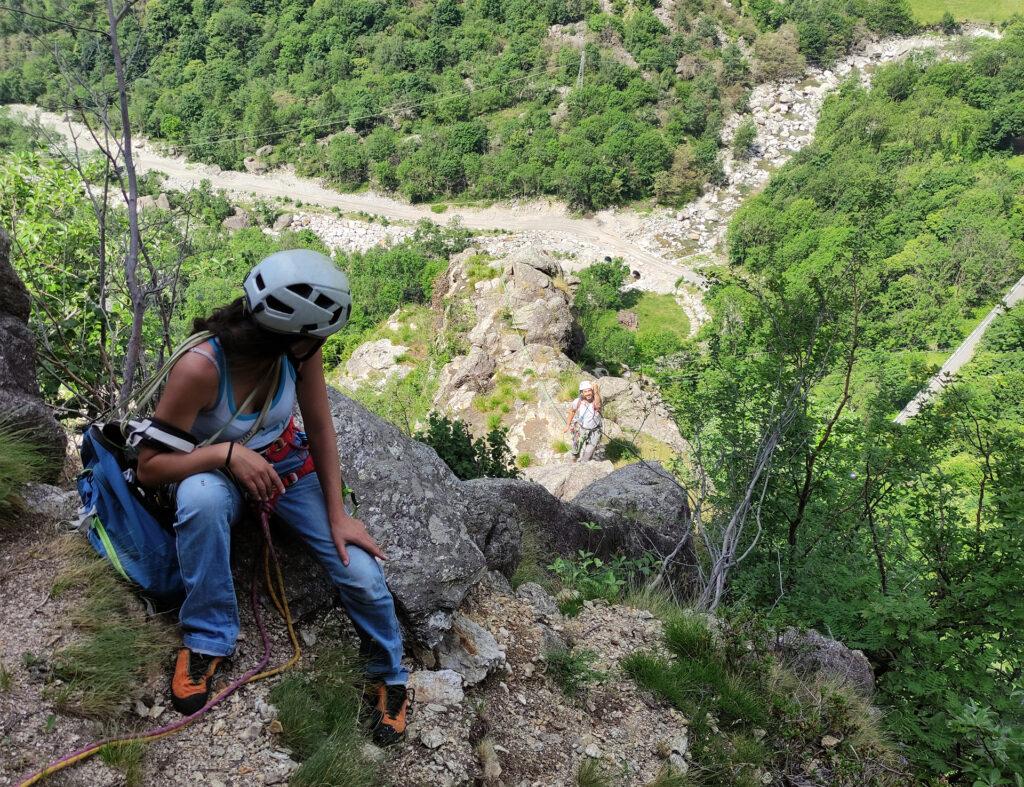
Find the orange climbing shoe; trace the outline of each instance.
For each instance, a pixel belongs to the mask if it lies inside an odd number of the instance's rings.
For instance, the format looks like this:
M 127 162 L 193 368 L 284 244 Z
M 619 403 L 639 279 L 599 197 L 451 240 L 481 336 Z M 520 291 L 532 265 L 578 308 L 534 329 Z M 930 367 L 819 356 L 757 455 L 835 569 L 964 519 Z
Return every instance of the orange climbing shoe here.
M 367 717 L 372 730 L 372 737 L 375 744 L 381 747 L 390 746 L 403 740 L 406 734 L 407 719 L 411 712 L 410 702 L 411 696 L 405 685 L 386 685 L 382 683 L 376 683 L 367 687 L 364 696 L 364 702 L 373 703 L 369 710 Z
M 178 652 L 171 683 L 172 703 L 175 709 L 184 715 L 191 715 L 203 707 L 209 699 L 211 686 L 213 679 L 224 659 L 220 657 L 206 655 L 193 652 L 183 646 Z

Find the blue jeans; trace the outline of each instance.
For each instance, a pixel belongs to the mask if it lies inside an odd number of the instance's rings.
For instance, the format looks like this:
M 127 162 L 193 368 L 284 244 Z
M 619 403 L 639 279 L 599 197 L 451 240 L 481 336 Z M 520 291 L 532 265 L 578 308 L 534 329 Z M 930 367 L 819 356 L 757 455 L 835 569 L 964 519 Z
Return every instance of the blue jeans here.
M 178 558 L 187 593 L 179 614 L 185 645 L 195 652 L 226 657 L 233 652 L 240 625 L 230 563 L 231 528 L 240 518 L 246 504 L 240 491 L 228 477 L 219 471 L 192 475 L 179 483 L 176 491 L 177 517 L 175 524 Z M 408 671 L 402 666 L 403 644 L 394 602 L 376 558 L 357 546 L 348 546 L 349 565 L 344 567 L 331 536 L 324 496 L 316 473 L 309 473 L 288 489 L 277 501 L 276 512 L 310 547 L 338 590 L 342 602 L 361 639 L 369 677 L 391 684 L 405 684 Z M 304 451 L 296 451 L 273 467 L 282 475 L 298 468 L 304 459 Z

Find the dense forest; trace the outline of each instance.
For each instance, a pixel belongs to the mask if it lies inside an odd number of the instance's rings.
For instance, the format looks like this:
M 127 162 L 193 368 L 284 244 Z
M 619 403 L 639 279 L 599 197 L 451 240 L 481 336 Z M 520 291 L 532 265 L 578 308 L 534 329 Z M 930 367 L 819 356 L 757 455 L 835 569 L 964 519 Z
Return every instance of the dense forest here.
M 761 507 L 745 544 L 758 543 L 737 573 L 730 602 L 781 623 L 814 626 L 868 653 L 888 708 L 887 722 L 925 774 L 956 774 L 964 784 L 1014 784 L 1024 770 L 1024 721 L 1021 672 L 1024 589 L 1020 567 L 1024 554 L 1024 429 L 1020 405 L 1024 382 L 1024 311 L 1017 308 L 995 322 L 975 360 L 935 405 L 905 427 L 892 418 L 984 312 L 1024 273 L 1024 157 L 1015 154 L 1024 138 L 1024 25 L 1016 24 L 999 43 L 980 44 L 966 62 L 909 61 L 880 70 L 869 92 L 850 82 L 826 104 L 815 142 L 775 175 L 766 190 L 741 208 L 729 231 L 730 266 L 710 297 L 714 318 L 688 356 L 659 376 L 693 442 L 713 469 L 713 506 L 729 512 L 744 491 L 767 435 L 782 434 L 768 479 L 756 488 Z
M 905 0 L 753 0 L 728 6 L 716 0 L 686 0 L 660 9 L 647 2 L 580 0 L 478 0 L 417 3 L 397 0 L 263 2 L 259 0 L 154 0 L 124 29 L 132 83 L 132 120 L 137 130 L 195 158 L 238 170 L 261 147 L 268 163 L 293 162 L 306 174 L 322 175 L 343 190 L 370 186 L 418 201 L 447 197 L 502 198 L 550 194 L 582 208 L 596 208 L 654 196 L 668 204 L 691 199 L 705 182 L 722 177 L 717 157 L 723 118 L 743 107 L 754 80 L 798 76 L 807 62 L 831 62 L 864 35 L 907 33 L 915 27 Z M 110 66 L 92 31 L 71 30 L 19 13 L 24 0 L 13 0 L 14 12 L 0 11 L 0 103 L 35 102 L 54 109 L 71 101 L 85 101 L 84 84 L 111 89 Z M 50 18 L 104 22 L 91 1 L 43 3 Z

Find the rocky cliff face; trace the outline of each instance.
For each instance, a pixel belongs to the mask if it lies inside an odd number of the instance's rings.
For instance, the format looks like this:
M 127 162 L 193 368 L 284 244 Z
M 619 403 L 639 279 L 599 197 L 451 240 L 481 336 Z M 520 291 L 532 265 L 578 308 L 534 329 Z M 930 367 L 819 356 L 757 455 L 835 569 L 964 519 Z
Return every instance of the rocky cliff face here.
M 6 234 L 0 229 L 0 422 L 28 431 L 34 442 L 48 457 L 43 480 L 52 481 L 61 472 L 67 438 L 41 397 L 35 372 L 36 364 L 35 340 L 27 324 L 30 311 L 30 301 L 28 293 L 9 262 L 10 241 Z
M 465 338 L 469 348 L 442 369 L 434 404 L 437 409 L 468 422 L 479 435 L 498 422 L 509 429 L 509 445 L 515 454 L 528 455 L 532 464 L 526 475 L 568 500 L 587 483 L 612 471 L 612 463 L 599 461 L 585 468 L 574 468 L 565 452 L 564 428 L 571 392 L 585 372 L 568 357 L 579 337 L 571 305 L 575 278 L 565 272 L 557 259 L 536 246 L 525 246 L 501 259 L 481 261 L 477 250 L 470 250 L 454 258 L 447 275 L 446 297 L 450 303 L 464 298 L 472 310 L 473 327 Z M 631 444 L 640 439 L 657 446 L 665 456 L 686 451 L 686 444 L 656 392 L 645 389 L 637 380 L 605 376 L 599 378 L 605 409 L 604 433 L 606 440 L 620 439 Z

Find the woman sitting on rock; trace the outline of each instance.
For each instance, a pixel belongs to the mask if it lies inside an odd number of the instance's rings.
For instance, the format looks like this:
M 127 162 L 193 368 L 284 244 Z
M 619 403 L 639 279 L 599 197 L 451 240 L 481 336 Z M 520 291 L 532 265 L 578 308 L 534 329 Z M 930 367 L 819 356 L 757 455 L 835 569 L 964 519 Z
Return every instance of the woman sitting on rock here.
M 393 599 L 376 558 L 385 557 L 361 521 L 346 513 L 336 437 L 329 409 L 321 350 L 324 338 L 341 329 L 348 319 L 351 303 L 347 278 L 327 257 L 305 249 L 274 253 L 255 266 L 244 281 L 245 296 L 195 322 L 194 331 L 211 331 L 215 337 L 191 350 L 174 365 L 154 417 L 211 443 L 184 454 L 145 448 L 139 455 L 138 478 L 146 486 L 175 485 L 177 554 L 187 594 L 179 612 L 185 646 L 179 650 L 171 683 L 174 708 L 185 714 L 194 713 L 208 701 L 214 676 L 234 650 L 239 630 L 239 616 L 230 563 L 231 528 L 242 516 L 246 500 L 274 503 L 275 512 L 310 546 L 332 580 L 361 639 L 370 683 L 366 696 L 377 744 L 388 745 L 404 736 L 408 705 L 402 639 Z M 297 401 L 306 432 L 299 431 L 291 417 Z
M 574 439 L 574 456 L 576 461 L 590 461 L 600 440 L 602 424 L 601 408 L 602 404 L 599 390 L 596 384 L 583 380 L 579 386 L 579 396 L 572 402 L 565 431 L 571 431 Z

